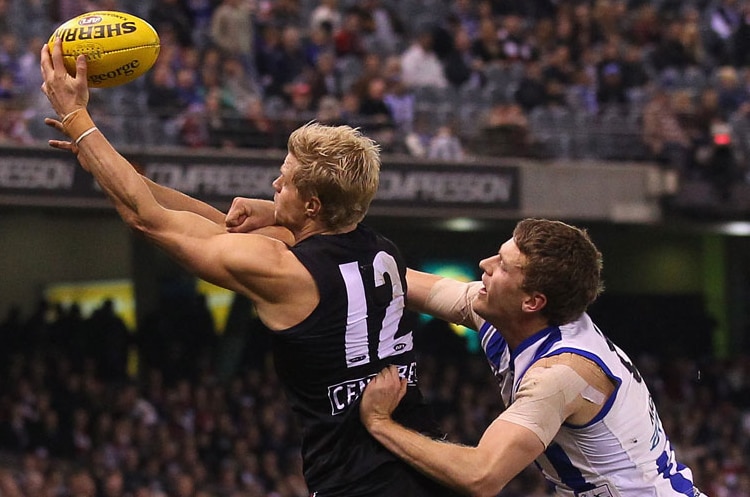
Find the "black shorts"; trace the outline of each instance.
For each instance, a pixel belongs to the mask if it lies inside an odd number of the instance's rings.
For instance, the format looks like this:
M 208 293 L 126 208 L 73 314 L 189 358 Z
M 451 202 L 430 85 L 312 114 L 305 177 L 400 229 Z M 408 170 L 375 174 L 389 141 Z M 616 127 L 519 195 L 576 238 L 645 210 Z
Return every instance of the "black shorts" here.
M 437 483 L 404 463 L 393 462 L 384 464 L 370 474 L 366 478 L 354 484 L 350 484 L 343 488 L 334 488 L 312 492 L 310 497 L 458 497 L 462 495 Z

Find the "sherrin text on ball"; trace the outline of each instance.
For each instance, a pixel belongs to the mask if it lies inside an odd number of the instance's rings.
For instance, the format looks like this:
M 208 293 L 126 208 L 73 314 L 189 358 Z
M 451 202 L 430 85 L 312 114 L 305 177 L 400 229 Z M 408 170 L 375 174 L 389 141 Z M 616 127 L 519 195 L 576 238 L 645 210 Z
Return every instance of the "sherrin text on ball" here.
M 55 38 L 61 38 L 64 64 L 70 74 L 75 76 L 75 60 L 81 54 L 86 55 L 88 68 L 88 86 L 92 88 L 104 88 L 118 86 L 134 80 L 148 71 L 157 60 L 160 50 L 160 40 L 157 32 L 148 22 L 132 14 L 116 11 L 92 11 L 73 18 L 60 25 L 51 35 L 48 42 L 51 51 Z

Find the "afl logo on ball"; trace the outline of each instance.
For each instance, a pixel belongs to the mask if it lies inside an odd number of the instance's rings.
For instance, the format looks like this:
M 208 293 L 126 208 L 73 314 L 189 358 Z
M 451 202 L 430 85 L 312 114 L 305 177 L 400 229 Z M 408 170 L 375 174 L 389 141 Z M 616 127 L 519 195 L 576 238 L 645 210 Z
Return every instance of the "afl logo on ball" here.
M 88 16 L 90 17 L 85 17 L 79 20 L 78 24 L 82 26 L 90 25 L 99 23 L 103 20 L 101 16 Z

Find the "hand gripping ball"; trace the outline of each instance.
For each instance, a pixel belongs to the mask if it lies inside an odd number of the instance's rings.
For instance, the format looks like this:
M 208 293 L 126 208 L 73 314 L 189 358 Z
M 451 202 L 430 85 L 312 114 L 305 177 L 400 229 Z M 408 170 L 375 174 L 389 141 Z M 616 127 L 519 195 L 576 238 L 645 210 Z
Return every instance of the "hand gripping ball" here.
M 54 39 L 61 37 L 64 64 L 69 74 L 75 75 L 75 62 L 78 55 L 82 54 L 86 55 L 88 66 L 88 86 L 92 88 L 104 88 L 118 86 L 132 81 L 147 72 L 155 63 L 160 51 L 160 40 L 157 32 L 148 22 L 131 14 L 115 11 L 92 11 L 73 18 L 60 25 L 50 37 L 48 44 L 51 51 Z

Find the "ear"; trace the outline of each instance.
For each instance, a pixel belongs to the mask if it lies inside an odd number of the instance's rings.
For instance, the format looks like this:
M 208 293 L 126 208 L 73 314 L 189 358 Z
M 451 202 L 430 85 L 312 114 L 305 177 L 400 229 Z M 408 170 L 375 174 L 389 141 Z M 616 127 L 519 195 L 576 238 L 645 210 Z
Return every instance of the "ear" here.
M 317 196 L 313 196 L 305 202 L 305 213 L 308 218 L 313 218 L 317 216 L 321 209 L 322 205 L 319 198 Z
M 542 310 L 546 305 L 547 300 L 545 295 L 541 293 L 537 292 L 532 293 L 527 295 L 525 299 L 522 302 L 522 307 L 525 312 L 538 312 Z

